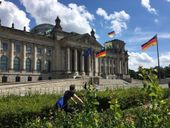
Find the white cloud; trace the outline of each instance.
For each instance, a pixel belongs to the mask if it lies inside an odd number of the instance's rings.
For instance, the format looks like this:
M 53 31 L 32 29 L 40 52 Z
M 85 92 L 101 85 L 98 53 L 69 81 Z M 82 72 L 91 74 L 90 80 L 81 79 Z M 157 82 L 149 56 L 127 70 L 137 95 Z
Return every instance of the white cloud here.
M 120 33 L 122 30 L 123 29 L 127 29 L 127 27 L 126 20 L 127 22 L 130 18 L 130 15 L 125 12 L 124 10 L 119 12 L 115 12 L 112 14 L 108 15 L 108 14 L 104 9 L 100 8 L 98 8 L 96 12 L 99 16 L 102 16 L 105 20 L 110 21 L 111 25 L 111 27 L 109 28 L 113 29 L 116 33 Z
M 147 9 L 150 13 L 154 14 L 158 14 L 157 13 L 156 9 L 151 7 L 150 2 L 150 0 L 141 0 L 141 3 L 143 7 Z
M 139 66 L 142 66 L 146 68 L 150 67 L 154 67 L 156 64 L 153 58 L 146 53 L 143 52 L 143 53 L 132 52 L 128 54 L 130 55 L 129 58 L 129 67 L 130 69 L 137 70 Z
M 154 58 L 149 55 L 148 54 L 144 52 L 140 53 L 136 52 L 131 52 L 127 53 L 129 54 L 129 68 L 134 70 L 137 71 L 140 65 L 141 66 L 145 68 L 148 68 L 157 66 L 157 58 Z M 168 66 L 170 64 L 170 60 L 169 55 L 170 57 L 170 52 L 166 52 L 168 53 L 164 53 L 160 55 L 160 66 L 163 67 Z
M 45 23 L 49 23 L 54 24 L 55 22 L 56 17 L 59 16 L 61 20 L 61 26 L 62 26 L 64 31 L 72 31 L 80 33 L 88 33 L 91 31 L 90 22 L 92 22 L 94 20 L 94 16 L 89 12 L 87 11 L 85 6 L 79 6 L 75 4 L 72 3 L 67 6 L 63 4 L 56 0 L 31 0 L 33 1 L 27 0 L 20 0 L 26 9 L 27 12 L 30 13 L 33 18 L 35 18 L 36 23 L 38 24 Z
M 156 33 L 153 31 L 154 32 L 149 31 L 151 32 L 148 31 L 148 32 L 141 31 L 141 29 L 137 27 L 134 29 L 134 32 L 128 33 L 124 39 L 124 41 L 125 39 L 127 43 L 128 41 L 129 46 L 136 45 L 140 45 L 146 42 L 153 37 Z M 167 40 L 170 39 L 170 33 L 166 32 L 158 32 L 157 34 L 158 40 L 161 39 Z
M 96 12 L 99 16 L 103 16 L 105 18 L 103 19 L 110 20 L 110 16 L 108 16 L 107 12 L 103 9 L 102 8 L 98 8 Z
M 165 0 L 168 2 L 170 2 L 170 0 Z
M 134 32 L 141 32 L 141 28 L 140 27 L 136 27 L 134 30 Z
M 170 33 L 158 33 L 158 40 L 159 38 L 162 39 L 170 39 Z
M 159 20 L 157 19 L 154 20 L 155 23 L 159 23 Z
M 145 43 L 150 39 L 152 38 L 153 34 L 143 34 L 145 33 L 141 34 L 140 34 L 136 32 L 135 34 L 131 34 L 126 38 L 124 39 L 130 44 L 136 45 L 139 44 L 137 45 Z
M 170 65 L 170 52 L 166 52 L 166 53 L 161 54 L 160 58 L 160 62 L 161 66 L 165 67 L 166 66 Z
M 27 30 L 31 29 L 29 27 L 30 18 L 29 20 L 26 16 L 26 13 L 18 8 L 16 5 L 8 1 L 0 0 L 2 1 L 0 7 L 0 15 L 1 23 L 4 27 L 5 26 L 11 27 L 13 22 L 14 24 L 14 26 L 15 28 L 23 30 L 24 26 L 26 26 Z

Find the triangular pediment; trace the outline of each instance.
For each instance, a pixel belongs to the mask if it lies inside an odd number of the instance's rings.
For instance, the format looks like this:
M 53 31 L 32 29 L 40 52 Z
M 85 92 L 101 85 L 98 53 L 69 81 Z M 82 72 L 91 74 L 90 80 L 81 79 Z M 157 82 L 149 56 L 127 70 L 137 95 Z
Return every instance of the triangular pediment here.
M 77 40 L 77 41 L 82 44 L 83 42 L 83 44 L 97 47 L 102 47 L 100 43 L 95 39 L 88 34 L 84 34 L 80 36 L 82 37 Z
M 91 37 L 88 33 L 84 34 L 70 33 L 70 35 L 62 39 L 61 38 L 61 42 L 62 44 L 73 45 L 74 42 L 75 45 L 79 45 L 79 46 L 81 45 L 83 47 L 94 47 L 98 49 L 100 49 L 102 46 L 95 38 Z

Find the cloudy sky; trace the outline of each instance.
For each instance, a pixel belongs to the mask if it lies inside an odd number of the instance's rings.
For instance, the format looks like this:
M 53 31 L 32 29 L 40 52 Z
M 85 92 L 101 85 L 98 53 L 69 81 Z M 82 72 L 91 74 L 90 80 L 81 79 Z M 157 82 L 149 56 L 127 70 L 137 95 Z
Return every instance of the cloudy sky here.
M 160 62 L 161 66 L 166 66 L 170 64 L 170 0 L 1 0 L 0 9 L 0 17 L 2 25 L 11 27 L 11 24 L 14 23 L 16 29 L 22 29 L 25 25 L 28 31 L 32 29 L 35 25 L 43 23 L 49 23 L 54 24 L 57 16 L 59 16 L 61 20 L 61 24 L 64 30 L 70 32 L 72 31 L 80 33 L 89 33 L 93 27 L 96 32 L 96 36 L 98 41 L 102 44 L 109 40 L 115 39 L 119 39 L 125 41 L 127 49 L 129 53 L 129 68 L 136 70 L 140 66 L 148 67 L 152 67 L 157 65 L 157 59 L 156 46 L 150 47 L 147 51 L 143 52 L 141 50 L 141 45 L 146 42 L 156 34 L 158 35 L 159 48 L 160 52 Z M 113 38 L 108 38 L 107 33 L 114 30 L 116 32 L 116 36 Z

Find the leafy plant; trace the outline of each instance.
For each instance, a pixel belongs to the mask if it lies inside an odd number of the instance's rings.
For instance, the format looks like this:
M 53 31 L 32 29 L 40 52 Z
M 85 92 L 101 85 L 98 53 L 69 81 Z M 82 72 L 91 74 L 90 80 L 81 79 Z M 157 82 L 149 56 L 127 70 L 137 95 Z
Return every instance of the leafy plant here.
M 146 105 L 146 107 L 147 111 L 144 111 L 142 112 L 138 115 L 139 119 L 138 123 L 138 127 L 145 128 L 145 127 L 150 128 L 156 128 L 165 127 L 167 119 L 168 119 L 168 107 L 166 104 L 165 100 L 162 99 L 163 95 L 163 91 L 161 87 L 160 88 L 159 83 L 157 75 L 157 71 L 153 69 L 143 69 L 141 66 L 139 70 L 140 72 L 140 74 L 139 74 L 144 80 L 144 89 L 150 98 L 151 102 Z

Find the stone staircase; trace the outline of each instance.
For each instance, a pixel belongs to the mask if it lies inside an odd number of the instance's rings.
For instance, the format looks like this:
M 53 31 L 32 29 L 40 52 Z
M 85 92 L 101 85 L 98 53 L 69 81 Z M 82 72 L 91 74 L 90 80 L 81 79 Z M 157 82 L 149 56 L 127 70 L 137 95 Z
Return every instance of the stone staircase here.
M 31 94 L 37 93 L 42 94 L 49 93 L 47 94 L 52 93 L 63 94 L 65 90 L 68 90 L 70 85 L 73 84 L 76 86 L 76 90 L 80 90 L 83 89 L 83 85 L 90 79 L 87 77 L 83 78 L 73 79 L 64 79 L 52 80 L 30 83 L 11 84 L 0 86 L 0 96 L 3 95 L 11 95 L 11 94 L 24 96 L 25 95 L 31 92 Z M 119 79 L 106 79 L 100 78 L 100 82 L 98 86 L 97 84 L 96 87 L 98 90 L 104 90 L 107 88 L 113 88 L 111 89 L 126 87 L 130 87 L 130 83 L 126 82 L 126 81 Z

